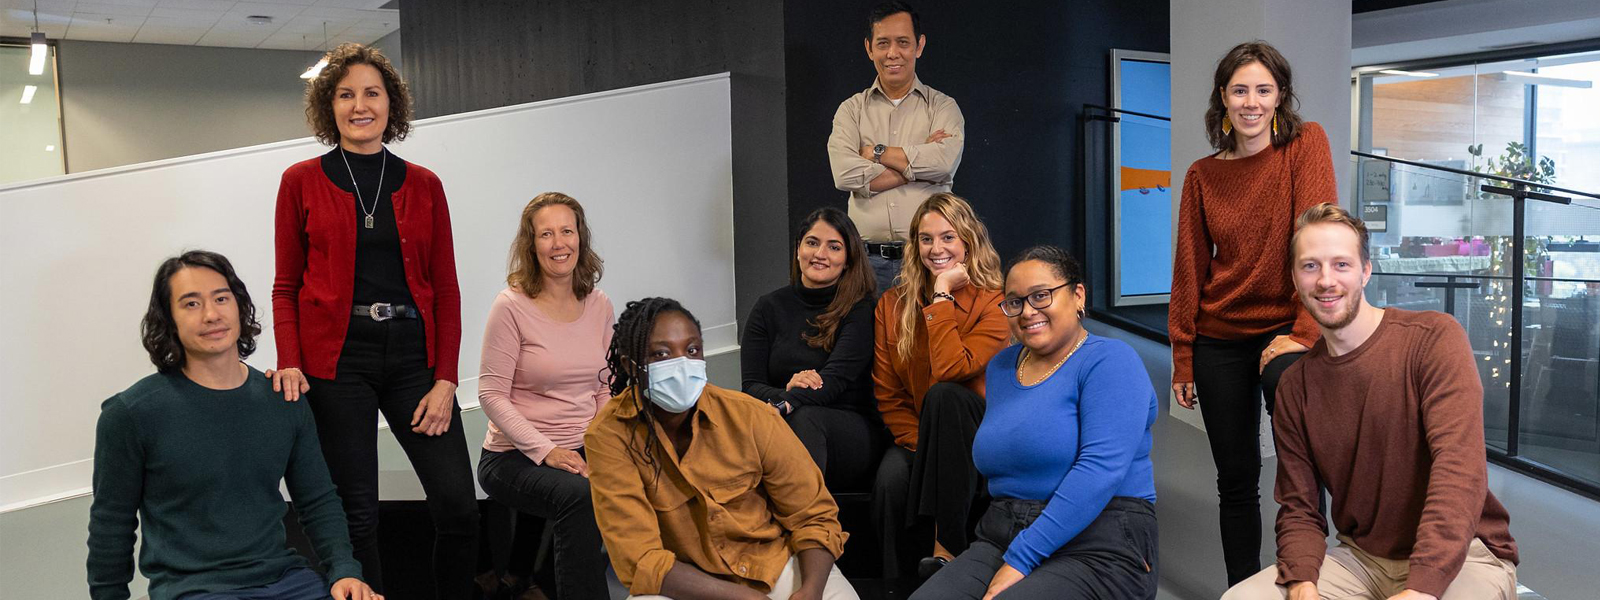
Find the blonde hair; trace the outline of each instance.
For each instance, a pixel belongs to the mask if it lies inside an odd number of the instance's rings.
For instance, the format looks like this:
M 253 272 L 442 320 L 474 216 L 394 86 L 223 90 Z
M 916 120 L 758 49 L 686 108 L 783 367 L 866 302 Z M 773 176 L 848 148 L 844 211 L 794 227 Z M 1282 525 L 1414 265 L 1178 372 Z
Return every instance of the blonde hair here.
M 1369 233 L 1364 222 L 1339 206 L 1329 203 L 1320 203 L 1303 212 L 1296 220 L 1294 233 L 1290 241 L 1290 258 L 1291 270 L 1298 253 L 1298 239 L 1307 226 L 1315 224 L 1339 224 L 1351 228 L 1359 237 L 1359 255 L 1363 265 L 1370 264 Z
M 965 199 L 950 193 L 938 193 L 931 196 L 918 207 L 910 222 L 911 240 L 893 289 L 899 293 L 899 338 L 896 342 L 897 351 L 902 360 L 910 361 L 915 339 L 914 330 L 922 324 L 921 310 L 930 303 L 934 279 L 932 272 L 921 261 L 918 237 L 923 218 L 930 213 L 937 213 L 949 222 L 966 247 L 966 264 L 970 285 L 987 290 L 1002 290 L 1004 280 L 998 256 L 986 228 Z
M 511 247 L 508 268 L 507 284 L 533 299 L 542 291 L 543 274 L 536 255 L 536 241 L 538 233 L 535 229 L 534 217 L 540 209 L 558 205 L 568 207 L 574 214 L 579 240 L 578 261 L 574 270 L 572 285 L 575 296 L 580 300 L 586 298 L 601 278 L 603 273 L 603 261 L 592 249 L 591 235 L 583 208 L 575 199 L 560 192 L 546 192 L 540 194 L 528 203 L 522 212 L 518 232 Z

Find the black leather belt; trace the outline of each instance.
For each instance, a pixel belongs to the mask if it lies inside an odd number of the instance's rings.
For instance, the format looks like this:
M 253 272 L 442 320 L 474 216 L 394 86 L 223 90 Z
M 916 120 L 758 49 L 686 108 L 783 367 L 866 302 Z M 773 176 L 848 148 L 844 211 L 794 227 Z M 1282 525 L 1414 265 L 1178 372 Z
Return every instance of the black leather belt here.
M 356 316 L 364 316 L 369 317 L 375 321 L 384 321 L 396 318 L 416 319 L 421 317 L 415 307 L 408 305 L 394 305 L 386 303 L 377 303 L 370 305 L 354 305 L 352 314 Z
M 867 253 L 870 256 L 877 256 L 889 260 L 901 260 L 904 253 L 904 243 L 899 241 L 882 243 L 874 242 L 865 242 Z

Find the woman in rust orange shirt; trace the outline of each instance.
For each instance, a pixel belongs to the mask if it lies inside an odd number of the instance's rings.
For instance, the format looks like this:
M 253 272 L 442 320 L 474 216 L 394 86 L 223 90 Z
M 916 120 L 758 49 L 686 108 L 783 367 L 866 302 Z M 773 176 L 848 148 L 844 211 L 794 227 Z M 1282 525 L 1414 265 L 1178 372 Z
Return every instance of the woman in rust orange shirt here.
M 886 577 L 898 573 L 896 543 L 899 526 L 932 516 L 935 526 L 933 553 L 918 565 L 919 576 L 927 577 L 967 547 L 971 502 L 981 490 L 980 478 L 972 462 L 972 442 L 984 412 L 984 374 L 987 363 L 1009 339 L 1008 322 L 999 308 L 1003 283 L 999 260 L 985 227 L 965 200 L 949 192 L 932 195 L 915 212 L 910 223 L 917 259 L 905 260 L 895 285 L 880 298 L 875 311 L 874 389 L 880 412 L 895 442 L 882 459 L 874 487 L 874 514 L 882 525 Z
M 1183 407 L 1193 409 L 1199 391 L 1204 398 L 1200 405 L 1217 470 L 1223 550 L 1230 586 L 1258 572 L 1262 528 L 1259 505 L 1259 416 L 1262 397 L 1270 413 L 1278 378 L 1319 337 L 1317 326 L 1296 299 L 1289 273 L 1289 241 L 1297 215 L 1320 202 L 1338 203 L 1328 139 L 1318 124 L 1302 122 L 1295 110 L 1296 100 L 1287 61 L 1272 46 L 1260 41 L 1238 45 L 1218 62 L 1206 118 L 1208 136 L 1217 153 L 1194 162 L 1186 173 L 1180 205 L 1169 316 L 1169 332 L 1173 353 L 1172 397 Z

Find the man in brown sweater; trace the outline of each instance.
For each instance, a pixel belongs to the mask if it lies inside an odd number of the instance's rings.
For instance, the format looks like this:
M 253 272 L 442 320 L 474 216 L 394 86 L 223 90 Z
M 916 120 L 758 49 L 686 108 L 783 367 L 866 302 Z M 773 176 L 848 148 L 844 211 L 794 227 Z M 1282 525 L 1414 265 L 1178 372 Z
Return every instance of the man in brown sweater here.
M 1362 289 L 1371 275 L 1366 225 L 1337 206 L 1322 203 L 1301 214 L 1291 245 L 1291 267 L 1298 297 L 1319 324 L 1322 339 L 1281 378 L 1274 427 L 1279 463 L 1276 483 L 1278 562 L 1226 592 L 1224 600 L 1265 598 L 1303 600 L 1343 598 L 1457 600 L 1514 599 L 1517 548 L 1509 532 L 1507 511 L 1487 489 L 1481 386 L 1466 333 L 1450 316 L 1438 312 L 1379 309 L 1366 302 Z M 1319 508 L 1319 481 L 1332 493 L 1332 520 L 1339 534 L 1337 547 L 1327 549 L 1325 519 Z

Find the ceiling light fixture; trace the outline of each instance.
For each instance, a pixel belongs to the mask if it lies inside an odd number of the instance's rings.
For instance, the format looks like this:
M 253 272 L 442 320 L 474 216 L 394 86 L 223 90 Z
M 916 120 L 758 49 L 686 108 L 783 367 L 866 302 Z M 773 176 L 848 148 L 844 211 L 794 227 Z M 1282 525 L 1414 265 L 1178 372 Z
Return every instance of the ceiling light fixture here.
M 37 86 L 32 85 L 28 85 L 24 87 L 20 103 L 23 104 L 30 104 L 33 99 L 35 94 L 37 91 Z
M 325 53 L 321 59 L 314 65 L 301 74 L 299 78 L 308 80 L 313 79 L 328 65 L 327 54 L 328 49 L 327 22 L 323 22 L 324 38 L 324 48 Z
M 1387 69 L 1378 71 L 1380 73 L 1392 75 L 1428 78 L 1440 76 L 1438 73 L 1408 71 Z
M 33 13 L 34 19 L 34 30 L 30 36 L 31 53 L 29 65 L 29 75 L 42 75 L 45 61 L 47 56 L 48 48 L 45 34 L 39 30 L 38 19 L 38 2 L 35 0 Z
M 273 17 L 266 15 L 249 15 L 244 19 L 248 22 L 254 25 L 263 26 L 271 24 L 273 21 Z

